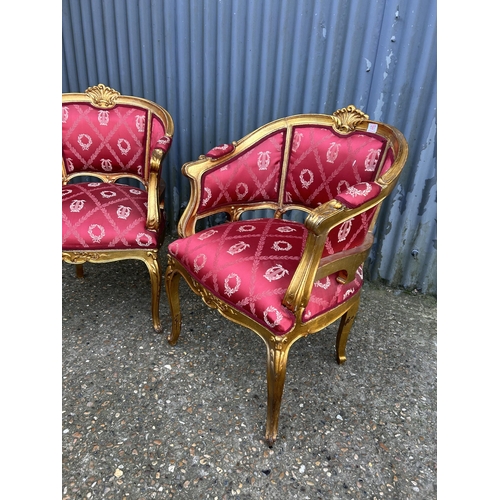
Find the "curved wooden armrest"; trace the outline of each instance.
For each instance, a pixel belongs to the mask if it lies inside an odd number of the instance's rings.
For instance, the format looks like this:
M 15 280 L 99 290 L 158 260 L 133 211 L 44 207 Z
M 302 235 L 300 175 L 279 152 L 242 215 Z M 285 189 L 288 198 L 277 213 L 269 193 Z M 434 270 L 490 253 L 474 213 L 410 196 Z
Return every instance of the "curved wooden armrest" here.
M 326 233 L 343 218 L 337 215 L 348 209 L 343 204 L 336 200 L 332 200 L 321 205 L 308 215 L 304 223 L 308 230 L 318 236 Z
M 374 240 L 373 233 L 368 232 L 362 245 L 351 249 L 328 256 L 321 259 L 313 281 L 317 281 L 336 272 L 340 272 L 337 281 L 342 284 L 348 283 L 355 278 L 355 274 L 360 265 L 365 261 L 368 256 L 369 252 Z
M 155 231 L 158 231 L 160 224 L 160 201 L 161 197 L 160 190 L 161 186 L 160 175 L 161 162 L 165 153 L 162 149 L 154 149 L 151 156 L 148 186 L 148 196 L 147 219 L 147 229 Z
M 363 244 L 357 247 L 325 257 L 321 258 L 326 238 L 326 233 L 320 237 L 310 232 L 307 239 L 304 252 L 283 299 L 283 305 L 295 313 L 300 309 L 306 307 L 309 300 L 314 282 L 339 271 L 337 281 L 343 284 L 353 280 L 357 269 L 366 259 L 373 243 L 373 234 L 368 232 Z
M 322 234 L 327 233 L 333 228 L 346 220 L 354 217 L 361 213 L 366 211 L 382 202 L 389 193 L 383 184 L 378 195 L 355 207 L 350 208 L 335 199 L 321 205 L 308 215 L 304 223 L 308 230 L 318 236 Z

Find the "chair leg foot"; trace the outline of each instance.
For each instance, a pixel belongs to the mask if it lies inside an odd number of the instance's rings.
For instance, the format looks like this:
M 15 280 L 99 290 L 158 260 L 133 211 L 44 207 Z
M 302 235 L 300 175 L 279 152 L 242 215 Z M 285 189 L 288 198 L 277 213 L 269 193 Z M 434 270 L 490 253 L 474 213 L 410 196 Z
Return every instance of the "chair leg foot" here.
M 279 417 L 286 375 L 286 369 L 289 347 L 286 343 L 277 340 L 274 342 L 267 343 L 267 383 L 268 391 L 267 414 L 266 430 L 265 439 L 271 447 L 277 439 Z
M 359 293 L 357 299 L 353 304 L 344 314 L 341 319 L 337 334 L 336 343 L 336 357 L 338 364 L 343 364 L 346 360 L 345 349 L 348 338 L 351 328 L 359 307 Z

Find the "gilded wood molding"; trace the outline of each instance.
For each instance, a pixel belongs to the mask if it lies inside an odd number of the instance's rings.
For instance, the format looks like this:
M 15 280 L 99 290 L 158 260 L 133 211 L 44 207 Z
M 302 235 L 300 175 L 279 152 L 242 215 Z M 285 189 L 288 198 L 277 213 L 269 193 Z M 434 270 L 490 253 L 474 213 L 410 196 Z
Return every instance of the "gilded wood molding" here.
M 342 134 L 346 134 L 351 132 L 362 122 L 369 120 L 369 116 L 358 109 L 354 105 L 350 105 L 345 108 L 342 108 L 334 112 L 332 116 L 334 124 L 333 127 L 336 131 Z
M 274 380 L 277 380 L 280 376 L 282 377 L 283 371 L 285 368 L 288 355 L 288 349 L 283 349 L 283 347 L 280 343 L 276 343 L 274 349 L 271 348 L 269 351 L 269 361 L 273 376 Z
M 63 260 L 69 263 L 82 264 L 87 262 L 98 261 L 101 259 L 105 259 L 109 258 L 109 254 L 101 252 L 81 252 L 83 251 L 72 253 L 74 252 L 64 252 L 63 250 L 62 255 Z
M 348 337 L 358 309 L 360 294 L 355 288 L 346 287 L 340 305 L 326 309 L 311 317 L 304 314 L 316 282 L 332 275 L 337 282 L 346 285 L 355 279 L 356 273 L 369 254 L 373 241 L 372 231 L 377 218 L 380 205 L 393 188 L 406 160 L 408 147 L 403 135 L 395 128 L 374 120 L 351 104 L 329 115 L 312 114 L 291 116 L 271 122 L 233 143 L 236 149 L 224 157 L 209 158 L 202 154 L 199 160 L 182 165 L 182 172 L 190 181 L 191 197 L 178 225 L 178 232 L 181 238 L 195 234 L 197 221 L 217 213 L 229 214 L 230 221 L 240 220 L 243 212 L 270 209 L 274 210 L 274 217 L 281 219 L 287 211 L 298 210 L 305 215 L 304 225 L 307 230 L 307 236 L 300 259 L 280 304 L 294 315 L 294 323 L 286 333 L 281 336 L 251 312 L 238 308 L 236 303 L 222 295 L 217 295 L 213 288 L 207 289 L 204 282 L 198 282 L 177 259 L 169 255 L 165 283 L 171 309 L 172 332 L 168 339 L 172 346 L 177 342 L 181 326 L 179 287 L 179 276 L 183 277 L 192 290 L 209 306 L 231 321 L 255 332 L 265 342 L 267 351 L 267 404 L 266 439 L 270 445 L 276 441 L 288 357 L 291 346 L 299 339 L 322 330 L 340 318 L 336 340 L 336 357 L 339 364 L 346 361 L 345 349 Z M 383 145 L 377 170 L 371 175 L 382 189 L 377 196 L 357 206 L 350 207 L 335 199 L 330 199 L 318 206 L 294 201 L 287 202 L 286 193 L 289 163 L 294 156 L 289 152 L 293 149 L 294 127 L 317 126 L 334 132 L 336 141 L 339 136 L 373 133 Z M 200 210 L 204 176 L 223 166 L 229 166 L 233 159 L 256 147 L 266 137 L 286 130 L 280 165 L 281 175 L 278 186 L 278 201 L 262 201 L 253 203 L 231 198 L 229 203 L 214 204 L 209 210 Z M 374 213 L 368 228 L 365 240 L 356 247 L 323 256 L 328 234 L 343 223 L 359 216 L 373 208 Z M 380 170 L 387 167 L 387 171 L 380 179 Z M 389 163 L 386 158 L 389 151 L 391 155 Z
M 117 91 L 113 89 L 102 84 L 97 84 L 99 85 L 87 88 L 85 92 L 90 98 L 92 103 L 95 107 L 107 109 L 114 107 L 117 99 L 121 94 Z
M 335 200 L 331 200 L 315 209 L 312 213 L 309 214 L 305 222 L 305 226 L 316 235 L 320 235 L 324 230 L 324 225 L 330 218 L 338 213 L 343 211 L 345 207 L 339 201 Z

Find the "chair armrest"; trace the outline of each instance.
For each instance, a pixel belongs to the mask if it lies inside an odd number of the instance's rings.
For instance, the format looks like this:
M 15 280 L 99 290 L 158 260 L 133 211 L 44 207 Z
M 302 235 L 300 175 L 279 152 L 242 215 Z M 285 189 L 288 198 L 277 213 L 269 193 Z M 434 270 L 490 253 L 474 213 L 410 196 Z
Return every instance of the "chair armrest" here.
M 349 208 L 356 208 L 369 201 L 375 198 L 380 194 L 381 186 L 374 182 L 362 182 L 352 186 L 338 194 L 335 198 L 338 201 Z
M 199 158 L 202 158 L 207 157 L 213 160 L 215 160 L 223 157 L 234 151 L 235 147 L 234 143 L 230 144 L 224 144 L 217 146 L 213 148 L 204 155 L 203 155 Z
M 318 207 L 308 215 L 304 223 L 309 232 L 301 260 L 285 294 L 283 304 L 289 309 L 294 312 L 307 305 L 314 282 L 339 271 L 338 281 L 343 284 L 350 281 L 354 278 L 357 268 L 365 261 L 373 241 L 372 233 L 368 232 L 363 243 L 359 246 L 322 258 L 325 243 L 329 233 L 333 228 L 379 204 L 387 196 L 387 191 L 375 182 L 363 182 L 348 188 L 334 199 Z
M 334 199 L 321 205 L 308 215 L 304 223 L 308 230 L 317 235 L 327 233 L 334 227 L 350 219 L 380 203 L 387 196 L 388 191 L 377 183 L 373 182 L 365 182 L 354 185 L 339 194 Z
M 163 155 L 165 155 L 169 150 L 171 146 L 172 142 L 172 138 L 168 135 L 164 135 L 164 136 L 157 140 L 157 141 L 154 146 L 153 150 L 159 149 L 159 150 L 163 151 Z
M 147 219 L 147 229 L 155 231 L 158 231 L 160 224 L 160 219 L 161 183 L 160 179 L 161 169 L 161 163 L 163 158 L 170 148 L 172 140 L 170 136 L 165 135 L 157 141 L 151 154 L 148 184 L 148 196 Z
M 357 247 L 322 258 L 321 257 L 326 235 L 319 237 L 310 232 L 308 236 L 302 257 L 284 296 L 283 305 L 295 314 L 300 309 L 304 309 L 307 305 L 315 282 L 338 271 L 337 281 L 342 284 L 352 281 L 358 268 L 366 259 L 373 243 L 373 234 L 368 232 L 362 245 Z

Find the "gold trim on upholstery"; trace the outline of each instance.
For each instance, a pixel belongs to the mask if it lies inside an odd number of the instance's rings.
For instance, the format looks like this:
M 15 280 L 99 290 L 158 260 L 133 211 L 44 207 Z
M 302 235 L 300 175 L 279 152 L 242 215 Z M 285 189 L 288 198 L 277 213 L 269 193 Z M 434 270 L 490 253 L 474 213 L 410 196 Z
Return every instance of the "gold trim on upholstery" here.
M 100 109 L 110 109 L 118 105 L 124 105 L 136 107 L 147 111 L 145 155 L 144 178 L 128 173 L 80 172 L 70 174 L 66 169 L 64 159 L 62 163 L 62 186 L 67 185 L 71 180 L 81 176 L 93 176 L 106 183 L 114 183 L 120 179 L 134 179 L 143 184 L 148 194 L 147 219 L 146 229 L 157 232 L 160 230 L 161 216 L 163 209 L 163 196 L 165 189 L 165 184 L 160 177 L 160 165 L 166 153 L 161 149 L 154 149 L 150 155 L 150 144 L 153 115 L 161 122 L 165 130 L 165 135 L 172 138 L 174 131 L 174 124 L 171 116 L 164 108 L 153 102 L 143 98 L 121 95 L 118 91 L 101 84 L 86 89 L 85 93 L 62 93 L 62 103 L 86 103 Z M 162 331 L 159 310 L 159 305 L 161 285 L 161 271 L 158 259 L 158 252 L 163 242 L 164 234 L 161 233 L 157 248 L 133 249 L 135 250 L 110 249 L 94 251 L 62 250 L 62 260 L 75 265 L 77 277 L 83 277 L 83 264 L 88 262 L 93 263 L 105 263 L 120 260 L 133 259 L 142 260 L 147 266 L 151 282 L 151 308 L 154 329 L 158 332 Z
M 178 290 L 180 275 L 184 278 L 190 287 L 209 306 L 231 321 L 252 330 L 263 339 L 267 348 L 267 366 L 268 410 L 265 438 L 271 445 L 278 437 L 278 422 L 289 350 L 298 339 L 320 331 L 340 318 L 336 341 L 336 359 L 339 364 L 345 363 L 347 339 L 359 306 L 360 293 L 356 293 L 336 307 L 307 320 L 303 318 L 315 281 L 338 272 L 337 283 L 350 283 L 354 278 L 356 272 L 368 256 L 373 242 L 373 229 L 380 205 L 393 189 L 407 159 L 408 147 L 404 136 L 396 129 L 386 124 L 370 120 L 368 116 L 351 105 L 330 115 L 314 114 L 296 115 L 276 120 L 261 127 L 234 143 L 234 150 L 220 159 L 209 159 L 202 155 L 198 160 L 184 164 L 181 171 L 190 181 L 191 197 L 178 225 L 178 233 L 182 239 L 195 234 L 197 222 L 203 218 L 221 212 L 229 214 L 229 224 L 240 219 L 243 213 L 251 210 L 266 209 L 274 210 L 274 217 L 279 218 L 291 210 L 300 210 L 306 215 L 304 224 L 308 232 L 304 251 L 281 304 L 295 315 L 295 323 L 291 331 L 280 336 L 215 295 L 192 276 L 174 255 L 169 254 L 165 280 L 165 285 L 172 316 L 172 329 L 168 339 L 170 344 L 175 345 L 179 337 L 181 325 L 181 314 Z M 330 127 L 343 137 L 362 130 L 386 139 L 386 146 L 380 157 L 385 161 L 389 149 L 394 159 L 389 169 L 381 176 L 376 171 L 374 181 L 380 188 L 380 194 L 355 208 L 349 208 L 335 199 L 316 207 L 286 203 L 284 190 L 290 152 L 292 128 L 301 125 L 321 126 Z M 202 196 L 202 180 L 204 175 L 222 164 L 227 165 L 231 159 L 245 152 L 266 137 L 280 130 L 287 131 L 283 157 L 282 174 L 277 202 L 249 203 L 237 203 L 198 213 Z M 358 247 L 324 257 L 324 248 L 329 231 L 375 207 L 375 214 L 364 241 Z

